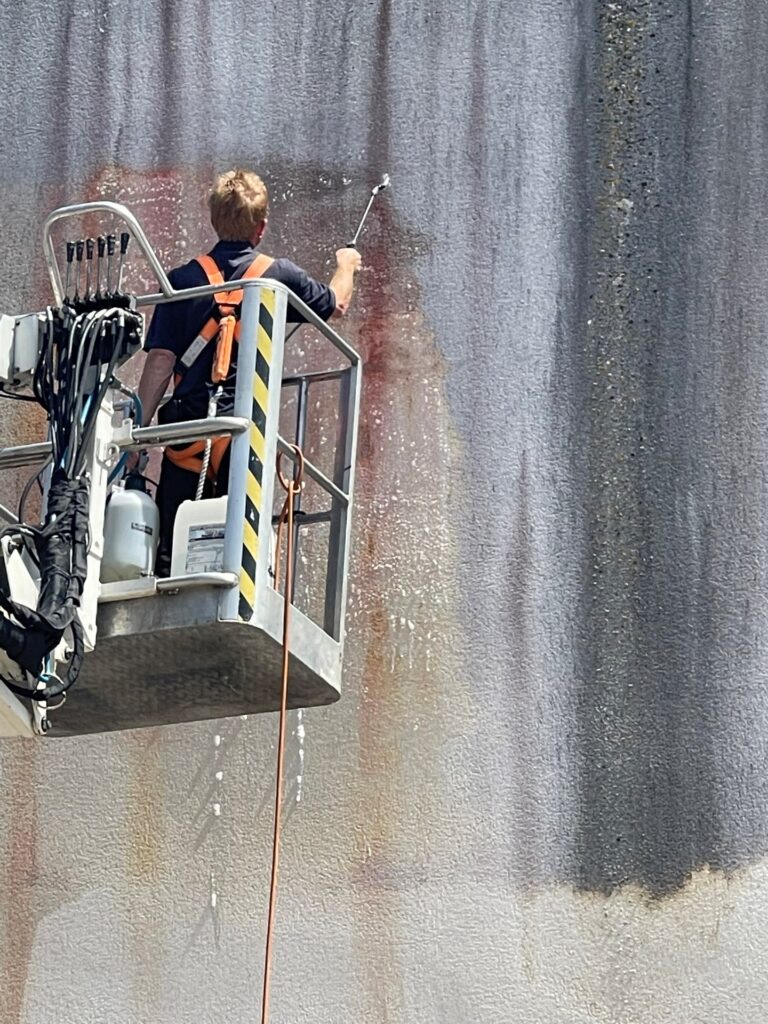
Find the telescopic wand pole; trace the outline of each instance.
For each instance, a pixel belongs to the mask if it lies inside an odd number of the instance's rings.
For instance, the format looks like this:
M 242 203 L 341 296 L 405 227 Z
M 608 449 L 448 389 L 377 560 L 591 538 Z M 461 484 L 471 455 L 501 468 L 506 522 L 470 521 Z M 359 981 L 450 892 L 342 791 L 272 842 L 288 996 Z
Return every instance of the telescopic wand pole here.
M 373 188 L 364 212 L 353 238 L 348 244 L 347 248 L 357 248 L 357 241 L 361 233 L 369 213 L 378 194 L 389 187 L 391 183 L 389 174 L 384 174 L 380 183 Z M 299 323 L 285 336 L 284 345 L 303 324 Z
M 368 203 L 352 240 L 348 245 L 349 248 L 356 248 L 358 238 L 361 233 L 376 196 L 382 191 L 390 186 L 390 178 L 389 174 L 385 174 L 381 182 L 372 189 Z

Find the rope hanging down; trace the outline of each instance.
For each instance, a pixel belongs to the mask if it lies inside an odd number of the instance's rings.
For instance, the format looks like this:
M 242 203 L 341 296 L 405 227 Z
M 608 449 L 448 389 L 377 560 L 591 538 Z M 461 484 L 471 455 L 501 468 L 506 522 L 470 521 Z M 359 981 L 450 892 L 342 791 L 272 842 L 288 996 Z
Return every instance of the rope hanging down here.
M 286 498 L 279 517 L 275 566 L 275 588 L 279 590 L 280 578 L 280 564 L 283 530 L 287 530 L 282 645 L 282 676 L 275 795 L 273 843 L 268 916 L 264 967 L 261 1024 L 268 1024 L 271 981 L 272 955 L 279 863 L 283 794 L 285 742 L 290 651 L 289 646 L 290 611 L 293 597 L 294 525 L 294 507 L 296 498 L 301 492 L 304 463 L 303 454 L 298 446 L 292 445 L 296 459 L 292 478 L 286 477 L 281 470 L 282 452 L 277 457 L 277 474 L 281 485 L 286 492 Z

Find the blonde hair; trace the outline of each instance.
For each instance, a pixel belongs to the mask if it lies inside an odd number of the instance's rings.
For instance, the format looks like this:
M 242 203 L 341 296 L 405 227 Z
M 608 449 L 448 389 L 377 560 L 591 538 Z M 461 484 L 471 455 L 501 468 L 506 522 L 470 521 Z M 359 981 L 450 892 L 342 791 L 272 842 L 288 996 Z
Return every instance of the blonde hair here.
M 222 174 L 217 178 L 208 200 L 212 226 L 221 240 L 226 241 L 249 240 L 261 222 L 266 219 L 268 204 L 268 192 L 266 186 L 260 177 L 251 171 L 240 169 L 235 169 Z

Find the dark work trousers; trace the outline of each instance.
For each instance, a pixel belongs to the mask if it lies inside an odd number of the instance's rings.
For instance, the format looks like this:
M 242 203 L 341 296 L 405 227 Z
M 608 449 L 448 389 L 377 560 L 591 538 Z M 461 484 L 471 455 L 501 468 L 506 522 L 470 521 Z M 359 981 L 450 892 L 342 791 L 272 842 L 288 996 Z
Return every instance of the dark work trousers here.
M 155 568 L 156 576 L 168 577 L 170 573 L 173 531 L 176 514 L 181 503 L 186 500 L 194 500 L 200 474 L 177 466 L 164 455 L 161 465 L 161 473 L 156 495 L 156 501 L 159 510 L 160 532 Z M 218 497 L 227 494 L 231 445 L 228 445 L 222 460 L 216 481 L 206 480 L 203 498 Z

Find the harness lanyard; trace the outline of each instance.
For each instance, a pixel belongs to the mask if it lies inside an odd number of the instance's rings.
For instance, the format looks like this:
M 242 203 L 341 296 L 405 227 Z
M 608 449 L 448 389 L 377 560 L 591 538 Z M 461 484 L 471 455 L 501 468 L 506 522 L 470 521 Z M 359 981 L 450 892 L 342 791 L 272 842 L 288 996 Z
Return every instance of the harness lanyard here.
M 211 456 L 213 438 L 206 438 L 204 453 L 195 496 L 196 501 L 201 499 L 203 494 L 205 483 Z M 210 396 L 207 413 L 207 418 L 211 419 L 216 416 L 218 402 L 223 390 L 221 383 Z

